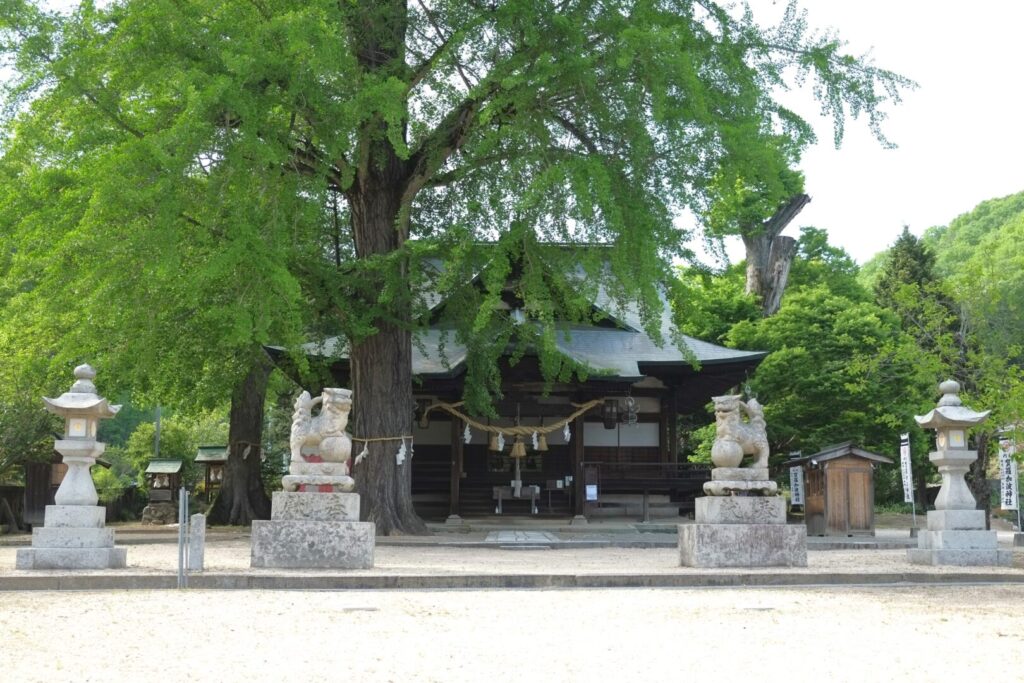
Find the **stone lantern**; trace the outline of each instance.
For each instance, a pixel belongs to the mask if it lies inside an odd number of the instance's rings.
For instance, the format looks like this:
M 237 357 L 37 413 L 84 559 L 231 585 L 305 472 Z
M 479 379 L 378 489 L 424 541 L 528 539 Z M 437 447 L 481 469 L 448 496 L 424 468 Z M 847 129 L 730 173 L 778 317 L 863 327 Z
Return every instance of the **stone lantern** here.
M 97 441 L 97 429 L 99 420 L 114 417 L 120 409 L 120 405 L 110 405 L 106 399 L 97 395 L 93 380 L 96 376 L 95 370 L 86 364 L 74 368 L 76 380 L 71 389 L 55 399 L 43 398 L 47 410 L 64 418 L 65 424 L 63 438 L 55 441 L 55 450 L 61 454 L 68 470 L 55 495 L 55 504 L 60 505 L 72 505 L 95 506 L 99 500 L 90 473 L 90 469 L 97 457 L 105 451 L 105 444 Z
M 97 505 L 98 496 L 89 470 L 106 446 L 97 440 L 98 420 L 114 417 L 122 406 L 111 405 L 97 394 L 93 380 L 97 372 L 88 365 L 81 365 L 74 369 L 76 380 L 71 389 L 55 399 L 43 398 L 47 410 L 65 418 L 64 437 L 56 440 L 55 448 L 63 457 L 67 472 L 55 495 L 55 505 L 46 506 L 43 527 L 33 529 L 32 548 L 17 549 L 16 569 L 87 569 L 122 568 L 126 566 L 126 548 L 114 547 L 114 531 L 105 527 L 106 508 Z
M 982 423 L 991 411 L 977 412 L 963 405 L 958 395 L 960 387 L 956 381 L 948 380 L 938 385 L 942 395 L 936 408 L 923 416 L 914 416 L 920 427 L 936 430 L 936 450 L 929 454 L 929 460 L 937 465 L 942 481 L 940 491 L 935 502 L 935 511 L 928 511 L 928 530 L 920 533 L 918 537 L 919 548 L 908 550 L 908 558 L 912 564 L 969 566 L 1009 565 L 1011 561 L 1010 551 L 999 551 L 996 532 L 985 530 L 985 511 L 977 509 L 977 503 L 964 478 L 971 465 L 977 458 L 977 451 L 968 449 L 967 430 Z

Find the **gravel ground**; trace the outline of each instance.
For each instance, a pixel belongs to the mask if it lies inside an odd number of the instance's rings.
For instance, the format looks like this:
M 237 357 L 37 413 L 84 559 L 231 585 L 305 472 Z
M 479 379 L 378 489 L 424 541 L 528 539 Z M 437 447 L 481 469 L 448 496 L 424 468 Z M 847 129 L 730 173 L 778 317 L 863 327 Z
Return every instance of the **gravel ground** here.
M 18 592 L 0 593 L 0 680 L 26 682 L 153 680 L 158 681 L 503 681 L 637 681 L 670 680 L 856 681 L 1013 680 L 1024 665 L 1024 586 L 959 586 L 917 588 L 518 590 L 393 592 L 205 591 Z M 661 553 L 638 553 L 652 559 Z

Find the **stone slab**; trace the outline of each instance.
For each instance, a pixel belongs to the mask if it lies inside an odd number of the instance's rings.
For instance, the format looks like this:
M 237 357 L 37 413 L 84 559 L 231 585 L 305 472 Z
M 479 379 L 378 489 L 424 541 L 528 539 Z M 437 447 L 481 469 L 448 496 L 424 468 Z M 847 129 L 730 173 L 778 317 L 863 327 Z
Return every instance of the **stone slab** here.
M 972 530 L 944 530 L 940 531 L 922 531 L 918 538 L 918 548 L 925 549 L 972 550 L 996 550 L 998 546 L 998 540 L 996 532 L 992 531 Z
M 1013 535 L 1013 547 L 1024 547 L 1024 533 L 1018 532 Z
M 105 528 L 39 527 L 33 529 L 32 542 L 32 547 L 37 548 L 112 548 L 114 544 L 114 530 Z
M 189 571 L 204 571 L 205 535 L 206 537 L 206 516 L 202 514 L 195 514 L 190 517 L 189 530 L 189 543 L 188 566 Z
M 103 528 L 105 524 L 106 510 L 103 506 L 80 506 L 58 505 L 49 505 L 45 507 L 44 518 L 44 527 Z
M 807 566 L 806 526 L 802 525 L 758 524 L 689 524 L 678 526 L 678 545 L 681 566 L 704 567 L 732 567 Z
M 769 477 L 767 468 L 733 468 L 720 467 L 711 469 L 712 481 L 767 481 Z
M 279 491 L 273 493 L 271 521 L 292 520 L 327 521 L 359 521 L 360 495 L 355 493 L 339 493 L 295 492 Z
M 719 524 L 786 524 L 786 502 L 781 496 L 764 497 L 754 496 L 706 496 L 695 499 L 695 519 L 696 523 Z
M 952 530 L 985 530 L 985 512 L 981 510 L 934 510 L 927 513 L 927 527 L 929 531 Z
M 1009 550 L 969 550 L 908 548 L 908 561 L 912 564 L 922 565 L 973 566 L 1012 566 L 1013 552 Z
M 755 481 L 735 480 L 715 480 L 704 483 L 703 489 L 706 494 L 713 496 L 727 496 L 736 493 L 744 494 L 755 493 L 766 495 L 775 495 L 778 491 L 778 485 L 773 481 L 759 480 Z
M 295 492 L 302 487 L 308 487 L 319 490 L 323 487 L 329 487 L 330 491 L 335 492 L 352 491 L 355 487 L 355 480 L 348 476 L 334 475 L 290 474 L 282 477 L 282 485 L 286 492 Z
M 16 555 L 16 569 L 110 569 L 125 568 L 127 548 L 122 547 L 100 548 L 33 548 L 18 548 Z
M 372 522 L 340 521 L 335 522 L 300 520 L 262 520 L 253 522 L 251 538 L 251 567 L 365 569 L 373 567 L 373 556 L 375 537 L 375 526 Z

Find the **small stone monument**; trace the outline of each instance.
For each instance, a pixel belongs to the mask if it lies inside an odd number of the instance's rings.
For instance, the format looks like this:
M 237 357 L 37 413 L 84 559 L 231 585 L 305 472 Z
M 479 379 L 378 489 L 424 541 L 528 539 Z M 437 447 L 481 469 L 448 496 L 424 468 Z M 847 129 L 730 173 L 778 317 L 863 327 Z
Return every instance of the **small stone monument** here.
M 763 409 L 755 399 L 743 402 L 738 395 L 714 397 L 716 421 L 716 439 L 712 447 L 712 480 L 703 485 L 706 496 L 696 499 L 695 524 L 678 525 L 678 541 L 681 566 L 716 567 L 806 566 L 806 528 L 803 524 L 786 525 L 786 506 L 777 486 L 768 476 L 768 459 L 769 453 Z M 749 467 L 741 467 L 745 455 L 754 456 Z
M 55 495 L 55 505 L 46 506 L 43 528 L 33 529 L 32 547 L 17 549 L 16 569 L 91 569 L 122 568 L 126 566 L 126 548 L 114 546 L 114 530 L 105 528 L 106 508 L 97 505 L 98 496 L 89 470 L 105 449 L 105 444 L 96 440 L 98 420 L 116 416 L 121 406 L 111 405 L 97 394 L 93 380 L 97 372 L 88 365 L 80 365 L 73 370 L 76 380 L 70 390 L 55 399 L 44 398 L 46 410 L 66 418 L 63 438 L 55 441 L 55 450 L 61 454 L 68 469 Z
M 983 422 L 991 411 L 976 412 L 962 405 L 958 394 L 960 387 L 956 381 L 948 380 L 938 385 L 942 394 L 937 407 L 924 416 L 914 416 L 919 426 L 936 430 L 936 450 L 929 454 L 929 460 L 937 465 L 942 481 L 935 503 L 935 510 L 927 512 L 927 530 L 918 533 L 918 548 L 908 549 L 908 559 L 913 564 L 967 566 L 1010 566 L 1012 562 L 1012 550 L 999 550 L 996 531 L 985 531 L 985 511 L 977 509 L 977 504 L 963 477 L 977 457 L 977 451 L 968 449 L 966 430 Z
M 291 455 L 289 474 L 282 478 L 284 491 L 273 493 L 271 520 L 254 521 L 252 527 L 251 567 L 284 568 L 335 568 L 356 569 L 372 567 L 376 528 L 372 522 L 359 522 L 360 496 L 352 491 L 356 482 L 350 477 L 351 439 L 345 431 L 352 405 L 351 393 L 348 389 L 326 388 L 321 397 L 313 398 L 304 390 L 296 401 L 290 441 Z M 318 416 L 312 416 L 312 409 L 320 403 Z

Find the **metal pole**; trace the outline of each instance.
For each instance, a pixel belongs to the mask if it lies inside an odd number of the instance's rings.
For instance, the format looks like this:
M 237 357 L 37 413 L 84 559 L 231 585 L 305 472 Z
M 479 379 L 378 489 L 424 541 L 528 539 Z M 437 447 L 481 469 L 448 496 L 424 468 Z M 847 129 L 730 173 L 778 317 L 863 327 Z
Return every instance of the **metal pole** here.
M 1021 525 L 1020 495 L 1019 476 L 1015 459 L 1013 459 L 1017 451 L 1016 439 L 1015 436 L 1012 442 L 1011 461 L 1011 467 L 1014 472 L 1014 481 L 1016 488 L 1017 498 L 1016 503 L 1018 524 L 1017 525 L 1017 531 L 1020 532 L 1024 531 Z
M 154 459 L 160 459 L 160 446 L 161 424 L 161 408 L 158 404 L 155 411 L 155 423 L 154 446 Z
M 178 544 L 178 588 L 187 588 L 188 583 L 187 578 L 187 556 L 188 550 L 187 546 L 188 526 L 188 493 L 183 485 L 179 491 L 179 510 L 178 519 L 179 523 Z

